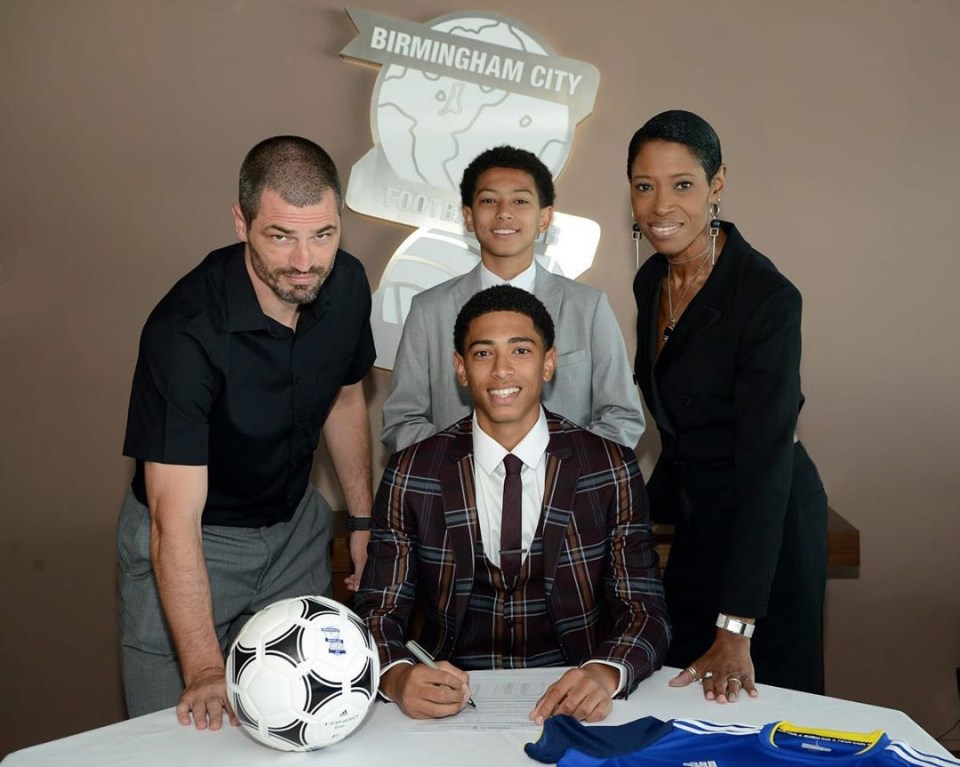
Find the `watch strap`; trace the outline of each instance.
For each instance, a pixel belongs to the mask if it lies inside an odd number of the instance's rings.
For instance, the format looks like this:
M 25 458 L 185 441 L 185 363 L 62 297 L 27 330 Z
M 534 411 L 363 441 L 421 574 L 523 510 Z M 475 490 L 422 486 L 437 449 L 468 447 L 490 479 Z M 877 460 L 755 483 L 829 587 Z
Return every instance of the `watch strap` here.
M 348 516 L 348 527 L 349 531 L 368 531 L 372 529 L 372 517 L 368 516 Z
M 716 621 L 715 626 L 735 634 L 741 635 L 747 638 L 751 638 L 755 630 L 755 625 L 729 616 L 723 613 L 719 613 Z

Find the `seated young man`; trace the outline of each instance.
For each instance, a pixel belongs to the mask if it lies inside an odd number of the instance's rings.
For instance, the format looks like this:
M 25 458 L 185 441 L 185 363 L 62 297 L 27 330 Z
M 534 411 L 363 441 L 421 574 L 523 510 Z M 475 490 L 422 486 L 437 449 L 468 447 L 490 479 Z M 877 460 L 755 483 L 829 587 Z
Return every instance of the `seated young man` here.
M 549 409 L 599 435 L 634 449 L 644 429 L 644 415 L 620 328 L 604 292 L 550 272 L 534 262 L 535 239 L 549 228 L 555 192 L 550 171 L 534 153 L 508 146 L 499 146 L 479 154 L 464 171 L 460 188 L 466 229 L 475 234 L 480 246 L 481 263 L 467 274 L 448 280 L 415 296 L 406 319 L 383 412 L 382 441 L 392 453 L 423 439 L 469 414 L 472 408 L 467 391 L 458 388 L 449 365 L 453 350 L 449 329 L 463 304 L 479 290 L 506 282 L 538 296 L 556 322 L 557 347 L 556 376 L 543 387 L 543 402 Z
M 412 718 L 442 717 L 458 713 L 469 698 L 468 670 L 574 665 L 551 686 L 529 714 L 535 722 L 561 712 L 589 722 L 603 719 L 611 710 L 613 697 L 626 695 L 661 665 L 670 637 L 642 476 L 632 450 L 587 431 L 541 407 L 542 388 L 554 375 L 557 357 L 552 318 L 538 299 L 522 289 L 499 285 L 476 294 L 463 306 L 454 326 L 456 380 L 471 393 L 475 411 L 452 426 L 391 456 L 375 500 L 368 560 L 354 606 L 372 631 L 381 656 L 381 691 Z M 417 663 L 405 646 L 415 606 L 424 619 L 418 642 L 439 661 L 436 669 Z

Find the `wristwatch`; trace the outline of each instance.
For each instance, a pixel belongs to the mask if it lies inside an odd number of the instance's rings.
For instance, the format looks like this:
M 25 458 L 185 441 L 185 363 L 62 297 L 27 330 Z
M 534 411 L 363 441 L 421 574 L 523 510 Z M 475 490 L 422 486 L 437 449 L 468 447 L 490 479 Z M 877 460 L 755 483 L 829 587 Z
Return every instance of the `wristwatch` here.
M 753 636 L 755 629 L 755 625 L 730 617 L 723 613 L 719 613 L 716 621 L 715 626 L 735 634 L 741 635 L 749 639 Z
M 350 532 L 357 531 L 369 531 L 372 527 L 372 517 L 368 516 L 348 516 L 348 529 Z

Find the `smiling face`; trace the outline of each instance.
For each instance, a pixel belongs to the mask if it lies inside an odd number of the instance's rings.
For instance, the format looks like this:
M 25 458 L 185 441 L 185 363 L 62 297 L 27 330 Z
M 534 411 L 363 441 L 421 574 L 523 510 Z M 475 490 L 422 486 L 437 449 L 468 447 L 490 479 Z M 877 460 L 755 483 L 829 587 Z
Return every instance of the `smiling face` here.
M 721 166 L 713 179 L 708 180 L 703 167 L 687 147 L 679 143 L 654 140 L 645 144 L 637 154 L 631 166 L 631 201 L 635 218 L 643 234 L 657 251 L 671 258 L 680 259 L 696 255 L 709 243 L 709 206 L 718 201 L 725 182 L 725 168 Z
M 545 349 L 543 341 L 529 316 L 515 311 L 494 311 L 475 317 L 470 323 L 465 339 L 463 356 L 454 353 L 454 362 L 459 383 L 470 388 L 479 427 L 509 451 L 525 436 L 539 419 L 542 384 L 552 379 L 556 361 L 556 348 Z
M 315 299 L 333 267 L 340 237 L 340 217 L 334 193 L 328 190 L 317 204 L 298 207 L 284 200 L 280 193 L 270 188 L 263 190 L 257 214 L 248 225 L 236 203 L 232 208 L 237 237 L 246 244 L 245 258 L 258 300 L 265 313 L 275 318 L 295 314 L 298 307 Z
M 525 171 L 512 168 L 492 168 L 479 175 L 470 206 L 462 207 L 466 229 L 475 234 L 481 248 L 481 257 L 485 266 L 503 279 L 511 279 L 529 266 L 534 256 L 534 244 L 538 235 L 548 229 L 552 215 L 552 207 L 541 207 L 534 178 Z

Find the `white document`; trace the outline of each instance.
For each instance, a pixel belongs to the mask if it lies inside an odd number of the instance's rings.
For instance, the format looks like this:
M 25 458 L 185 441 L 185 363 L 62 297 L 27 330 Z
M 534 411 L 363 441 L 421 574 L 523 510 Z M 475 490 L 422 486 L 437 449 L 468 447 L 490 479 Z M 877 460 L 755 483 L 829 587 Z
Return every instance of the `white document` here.
M 550 685 L 562 676 L 567 669 L 559 667 L 524 669 L 520 675 L 514 670 L 471 672 L 471 690 L 476 709 L 467 706 L 457 715 L 443 719 L 433 720 L 414 720 L 413 732 L 439 732 L 507 730 L 522 728 L 539 728 L 537 724 L 528 718 L 536 703 Z

